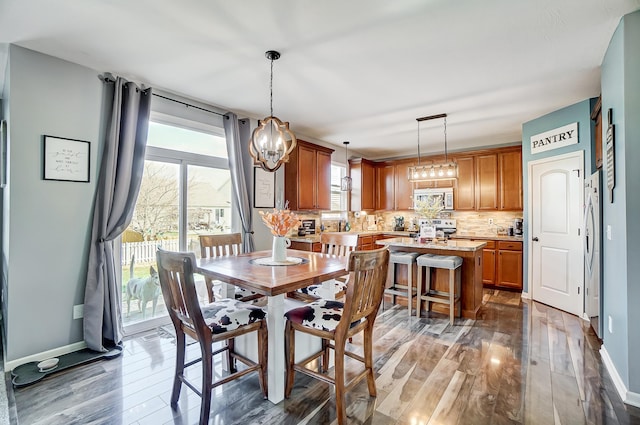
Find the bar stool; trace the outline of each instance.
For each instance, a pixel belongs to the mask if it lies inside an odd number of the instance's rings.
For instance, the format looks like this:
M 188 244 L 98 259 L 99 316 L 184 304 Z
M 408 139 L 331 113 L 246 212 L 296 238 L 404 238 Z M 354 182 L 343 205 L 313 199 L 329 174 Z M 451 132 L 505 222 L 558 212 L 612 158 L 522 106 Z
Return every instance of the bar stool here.
M 416 261 L 418 266 L 417 285 L 417 309 L 416 316 L 420 317 L 421 302 L 426 300 L 427 304 L 426 311 L 430 310 L 429 302 L 435 302 L 449 305 L 450 317 L 450 324 L 454 325 L 455 307 L 457 303 L 460 307 L 459 312 L 461 312 L 461 266 L 463 261 L 461 257 L 455 256 L 446 256 L 430 254 L 425 254 L 418 257 Z M 431 268 L 449 269 L 449 292 L 439 291 L 431 288 Z M 425 287 L 426 293 L 422 296 L 422 279 L 423 267 L 426 268 Z
M 384 294 L 392 294 L 392 301 L 395 305 L 395 299 L 396 295 L 406 296 L 407 298 L 409 316 L 411 316 L 412 308 L 412 295 L 416 292 L 416 288 L 413 287 L 413 265 L 419 253 L 409 252 L 392 251 L 390 252 L 389 269 L 387 280 L 387 286 L 385 289 Z M 407 285 L 400 284 L 395 281 L 396 265 L 398 264 L 407 265 L 408 270 L 407 277 Z

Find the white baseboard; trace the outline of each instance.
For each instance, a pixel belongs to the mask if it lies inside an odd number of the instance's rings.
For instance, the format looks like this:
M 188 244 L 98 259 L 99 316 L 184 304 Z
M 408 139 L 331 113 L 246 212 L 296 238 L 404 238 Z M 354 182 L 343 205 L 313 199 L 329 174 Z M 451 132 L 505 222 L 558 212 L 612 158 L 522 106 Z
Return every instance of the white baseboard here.
M 29 362 L 37 361 L 41 361 L 49 358 L 56 357 L 86 348 L 87 346 L 85 340 L 65 346 L 60 347 L 39 353 L 24 357 L 4 363 L 4 370 L 8 371 L 12 370 L 16 367 Z
M 521 298 L 524 300 L 530 300 L 531 298 L 529 293 L 523 291 L 521 294 Z
M 600 350 L 601 357 L 613 381 L 617 391 L 624 403 L 640 408 L 640 394 L 628 390 L 614 365 L 612 360 L 607 351 L 605 346 L 603 345 Z

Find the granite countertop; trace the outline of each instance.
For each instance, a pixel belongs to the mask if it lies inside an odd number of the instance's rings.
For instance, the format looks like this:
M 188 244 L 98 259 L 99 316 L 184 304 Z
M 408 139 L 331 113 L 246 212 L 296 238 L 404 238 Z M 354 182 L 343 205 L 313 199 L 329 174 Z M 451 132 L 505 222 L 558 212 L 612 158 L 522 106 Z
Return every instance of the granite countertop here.
M 327 233 L 343 233 L 354 234 L 366 236 L 373 235 L 391 235 L 401 237 L 409 237 L 410 232 L 402 231 L 404 232 L 396 231 L 373 230 L 367 231 L 356 231 L 352 230 L 349 232 L 324 232 Z M 320 242 L 320 234 L 309 234 L 311 235 L 301 236 L 294 235 L 289 237 L 290 240 L 296 242 L 311 243 Z
M 486 240 L 511 241 L 523 242 L 523 237 L 519 236 L 511 236 L 492 233 L 468 232 L 457 232 L 449 236 L 452 239 L 463 239 Z
M 481 249 L 486 246 L 486 242 L 479 241 L 459 240 L 451 240 L 435 243 L 431 242 L 425 243 L 420 243 L 412 238 L 403 237 L 399 238 L 384 239 L 377 241 L 376 244 L 393 246 L 397 247 L 414 248 L 420 248 L 435 249 L 459 251 L 476 251 Z

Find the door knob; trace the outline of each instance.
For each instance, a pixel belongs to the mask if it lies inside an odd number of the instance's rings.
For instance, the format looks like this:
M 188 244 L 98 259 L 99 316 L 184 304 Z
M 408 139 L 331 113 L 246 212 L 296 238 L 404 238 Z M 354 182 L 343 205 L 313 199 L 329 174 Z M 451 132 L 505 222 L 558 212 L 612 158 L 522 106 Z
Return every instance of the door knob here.
M 539 241 L 538 237 L 534 237 L 533 236 L 532 241 L 536 242 Z

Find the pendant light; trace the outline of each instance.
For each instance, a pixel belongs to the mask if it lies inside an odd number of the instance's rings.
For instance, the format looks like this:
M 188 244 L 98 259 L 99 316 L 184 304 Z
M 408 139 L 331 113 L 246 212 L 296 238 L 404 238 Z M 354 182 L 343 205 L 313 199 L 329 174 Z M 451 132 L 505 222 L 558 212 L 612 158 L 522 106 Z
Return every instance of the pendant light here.
M 458 170 L 457 163 L 448 160 L 447 143 L 447 114 L 439 114 L 415 119 L 418 123 L 418 164 L 408 168 L 408 179 L 412 182 L 444 180 L 453 180 L 458 178 Z M 427 165 L 420 165 L 420 123 L 423 121 L 432 120 L 435 119 L 444 119 L 444 151 L 445 157 L 443 162 L 437 162 Z
M 347 192 L 352 190 L 352 179 L 350 176 L 349 166 L 348 159 L 348 146 L 350 142 L 348 141 L 344 141 L 343 143 L 345 146 L 345 156 L 346 174 L 341 180 L 341 191 L 345 191 Z
M 249 149 L 250 154 L 254 160 L 254 165 L 259 166 L 267 172 L 275 172 L 281 165 L 289 160 L 289 155 L 295 147 L 297 142 L 295 135 L 289 128 L 289 123 L 282 121 L 273 115 L 273 61 L 280 59 L 280 53 L 276 51 L 270 50 L 265 53 L 266 58 L 270 60 L 271 65 L 270 82 L 270 115 L 259 122 L 251 137 Z

